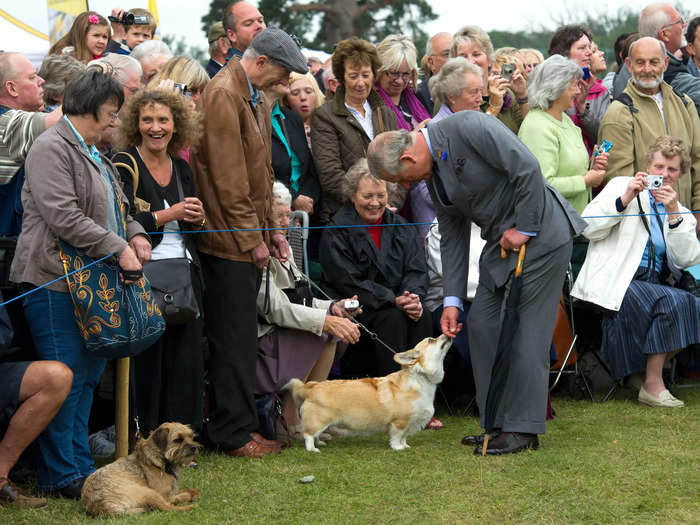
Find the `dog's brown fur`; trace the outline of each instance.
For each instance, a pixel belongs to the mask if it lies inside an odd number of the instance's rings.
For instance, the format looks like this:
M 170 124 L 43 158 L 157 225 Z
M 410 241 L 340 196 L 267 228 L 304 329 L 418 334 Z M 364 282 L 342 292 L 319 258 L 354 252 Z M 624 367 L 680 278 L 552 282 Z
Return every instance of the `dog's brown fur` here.
M 177 505 L 191 502 L 200 495 L 199 491 L 192 489 L 178 490 L 177 474 L 182 466 L 188 464 L 197 454 L 202 445 L 195 441 L 192 429 L 187 425 L 171 422 L 164 423 L 151 433 L 149 438 L 138 442 L 133 453 L 99 469 L 89 476 L 82 489 L 82 503 L 89 516 L 108 516 L 143 513 L 153 510 L 191 510 L 195 505 Z

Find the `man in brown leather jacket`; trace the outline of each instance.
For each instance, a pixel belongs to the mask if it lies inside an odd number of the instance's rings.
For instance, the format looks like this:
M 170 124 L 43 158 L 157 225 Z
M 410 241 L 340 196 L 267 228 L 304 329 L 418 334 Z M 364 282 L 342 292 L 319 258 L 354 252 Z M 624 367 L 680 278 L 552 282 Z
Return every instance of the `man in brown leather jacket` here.
M 203 201 L 207 215 L 206 230 L 214 231 L 197 236 L 205 285 L 204 308 L 210 352 L 210 376 L 216 405 L 210 419 L 208 430 L 212 443 L 231 456 L 257 457 L 280 452 L 282 443 L 265 439 L 255 431 L 258 426 L 254 397 L 257 345 L 256 322 L 256 299 L 261 269 L 268 265 L 269 247 L 284 261 L 290 254 L 284 235 L 260 230 L 269 227 L 274 177 L 270 157 L 271 124 L 270 108 L 260 90 L 278 83 L 287 85 L 290 71 L 307 73 L 306 61 L 297 43 L 281 29 L 268 28 L 257 35 L 240 60 L 231 60 L 208 85 L 201 99 L 205 126 L 203 141 L 194 159 L 198 197 Z

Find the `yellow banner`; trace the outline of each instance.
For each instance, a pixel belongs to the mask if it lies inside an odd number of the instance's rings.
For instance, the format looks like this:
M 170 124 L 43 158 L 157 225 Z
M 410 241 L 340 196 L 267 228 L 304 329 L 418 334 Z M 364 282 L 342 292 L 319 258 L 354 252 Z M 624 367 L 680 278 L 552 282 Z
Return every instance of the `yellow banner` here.
M 148 0 L 148 10 L 154 17 L 157 25 L 159 24 L 159 20 L 157 4 L 157 0 Z
M 77 15 L 87 10 L 87 0 L 47 0 L 48 17 L 49 25 L 49 40 L 52 45 L 68 32 Z

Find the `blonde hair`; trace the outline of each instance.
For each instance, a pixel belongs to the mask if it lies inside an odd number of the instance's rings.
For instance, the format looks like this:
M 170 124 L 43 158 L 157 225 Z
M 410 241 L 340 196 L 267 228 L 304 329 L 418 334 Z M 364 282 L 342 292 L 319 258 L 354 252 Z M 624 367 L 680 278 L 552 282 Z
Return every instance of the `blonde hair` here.
M 681 139 L 669 136 L 660 136 L 651 144 L 646 154 L 646 159 L 647 167 L 652 161 L 654 156 L 657 152 L 662 154 L 666 159 L 671 159 L 679 155 L 681 162 L 680 169 L 681 175 L 686 173 L 689 168 L 690 162 L 690 157 L 687 148 Z
M 461 45 L 466 44 L 471 44 L 476 46 L 484 52 L 487 56 L 489 65 L 493 64 L 494 56 L 494 49 L 489 36 L 484 30 L 477 26 L 465 26 L 453 36 L 452 44 L 450 48 L 450 57 L 454 57 L 458 56 L 458 50 Z
M 307 80 L 310 84 L 314 92 L 316 99 L 314 109 L 320 107 L 325 101 L 325 97 L 320 89 L 316 80 L 314 76 L 310 73 L 303 74 L 292 72 L 290 76 L 289 87 L 291 89 L 294 83 L 302 79 Z M 282 101 L 281 105 L 288 108 L 289 106 L 286 101 L 286 95 Z
M 508 63 L 512 63 L 516 66 L 523 78 L 527 78 L 527 76 L 524 65 L 520 59 L 516 55 L 512 54 L 505 53 L 497 54 L 497 55 L 493 65 L 496 66 L 496 65 L 501 66 Z
M 537 64 L 541 64 L 544 60 L 544 56 L 539 50 L 532 48 L 524 48 L 519 50 L 519 53 L 527 59 L 530 57 L 534 57 Z
M 168 60 L 163 67 L 148 83 L 147 88 L 155 88 L 161 80 L 171 80 L 175 82 L 187 85 L 188 89 L 194 89 L 203 90 L 210 80 L 209 76 L 204 69 L 198 62 L 191 58 L 183 56 L 177 56 Z

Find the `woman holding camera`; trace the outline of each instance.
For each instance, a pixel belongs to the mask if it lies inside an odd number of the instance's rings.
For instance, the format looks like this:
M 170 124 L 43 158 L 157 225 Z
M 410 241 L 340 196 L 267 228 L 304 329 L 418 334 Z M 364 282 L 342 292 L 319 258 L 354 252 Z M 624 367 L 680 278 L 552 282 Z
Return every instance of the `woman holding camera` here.
M 196 430 L 201 429 L 203 405 L 202 399 L 204 362 L 201 343 L 203 324 L 201 317 L 201 280 L 193 236 L 181 232 L 201 229 L 207 224 L 203 205 L 195 196 L 194 177 L 188 164 L 177 154 L 187 145 L 196 144 L 201 132 L 199 120 L 185 97 L 172 90 L 146 90 L 139 92 L 130 99 L 121 112 L 120 145 L 123 151 L 115 155 L 114 161 L 130 167 L 119 166 L 119 171 L 134 219 L 150 234 L 153 245 L 150 265 L 169 260 L 190 261 L 186 266 L 198 312 L 193 311 L 192 320 L 177 325 L 166 318 L 166 331 L 157 343 L 132 359 L 133 372 L 134 412 L 138 415 L 142 429 L 147 432 L 167 421 L 176 421 L 190 425 Z M 187 282 L 173 282 L 171 290 L 181 289 Z M 138 173 L 138 184 L 135 188 L 133 175 Z
M 700 342 L 700 299 L 692 294 L 665 284 L 669 274 L 677 281 L 684 268 L 700 263 L 700 245 L 695 234 L 696 218 L 680 204 L 673 186 L 686 170 L 690 161 L 686 146 L 678 139 L 662 136 L 651 145 L 647 154 L 647 173 L 638 173 L 633 177 L 617 177 L 611 180 L 585 209 L 588 225 L 583 234 L 591 241 L 585 262 L 572 291 L 573 297 L 593 303 L 607 310 L 602 322 L 602 358 L 608 362 L 616 381 L 632 374 L 640 374 L 642 383 L 638 396 L 639 402 L 655 407 L 680 407 L 685 404 L 673 396 L 665 387 L 662 376 L 663 365 L 676 354 L 688 346 Z M 653 175 L 662 175 L 662 184 L 653 181 Z
M 491 73 L 491 68 L 494 62 L 494 50 L 489 35 L 478 26 L 465 26 L 454 35 L 450 51 L 450 58 L 461 56 L 478 66 L 482 71 L 483 82 L 481 111 L 496 117 L 512 131 L 517 134 L 523 119 L 529 110 L 527 87 L 527 82 L 518 69 L 511 64 L 507 64 L 509 71 L 504 74 L 496 75 Z
M 590 29 L 581 25 L 566 25 L 557 29 L 551 39 L 549 49 L 549 56 L 557 54 L 574 60 L 582 69 L 583 75 L 579 82 L 580 91 L 575 98 L 573 108 L 568 111 L 573 121 L 583 132 L 583 139 L 589 154 L 592 154 L 596 143 L 601 120 L 611 102 L 611 98 L 607 90 L 602 84 L 602 80 L 595 77 L 595 68 L 599 67 L 600 55 L 594 57 L 592 46 L 593 38 Z

